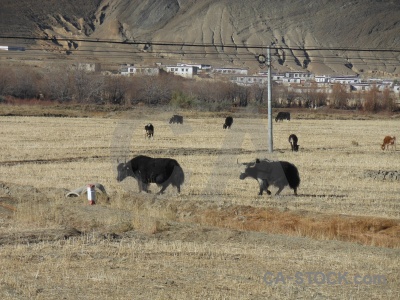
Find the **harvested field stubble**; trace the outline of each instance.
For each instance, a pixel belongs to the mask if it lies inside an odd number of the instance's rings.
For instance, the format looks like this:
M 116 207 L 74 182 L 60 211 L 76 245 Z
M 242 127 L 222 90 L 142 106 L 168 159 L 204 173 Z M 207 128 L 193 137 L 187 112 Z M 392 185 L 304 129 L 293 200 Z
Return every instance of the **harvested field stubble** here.
M 373 298 L 398 299 L 399 271 L 400 210 L 398 181 L 381 179 L 364 175 L 382 170 L 396 171 L 399 151 L 380 151 L 381 136 L 400 130 L 395 120 L 294 120 L 274 124 L 274 155 L 268 156 L 266 120 L 257 116 L 237 118 L 229 131 L 222 131 L 221 116 L 185 118 L 185 125 L 167 124 L 171 114 L 161 113 L 128 119 L 82 118 L 0 117 L 0 246 L 2 250 L 0 269 L 3 275 L 0 293 L 5 299 L 26 298 L 56 298 L 61 292 L 69 298 L 119 298 L 156 299 L 170 296 L 175 299 L 204 298 L 256 299 L 269 297 L 284 298 Z M 151 194 L 138 194 L 136 181 L 130 177 L 121 183 L 116 182 L 116 159 L 130 159 L 137 154 L 175 158 L 185 171 L 186 179 L 180 195 L 170 186 L 162 196 L 154 195 L 160 189 L 151 184 Z M 278 196 L 258 196 L 258 184 L 254 179 L 239 180 L 240 168 L 236 162 L 252 161 L 257 157 L 290 161 L 298 167 L 301 179 L 297 198 L 288 187 Z M 348 272 L 349 276 L 383 274 L 387 280 L 386 285 L 350 284 L 323 285 L 313 284 L 299 285 L 291 281 L 275 285 L 264 284 L 263 277 L 267 271 L 292 275 L 292 270 L 302 272 Z M 86 196 L 65 199 L 66 192 L 92 182 L 101 182 L 105 187 L 110 199 L 99 193 L 97 205 L 89 206 Z M 150 121 L 156 127 L 154 140 L 144 140 L 143 127 Z M 293 132 L 299 137 L 300 152 L 291 152 L 287 138 Z

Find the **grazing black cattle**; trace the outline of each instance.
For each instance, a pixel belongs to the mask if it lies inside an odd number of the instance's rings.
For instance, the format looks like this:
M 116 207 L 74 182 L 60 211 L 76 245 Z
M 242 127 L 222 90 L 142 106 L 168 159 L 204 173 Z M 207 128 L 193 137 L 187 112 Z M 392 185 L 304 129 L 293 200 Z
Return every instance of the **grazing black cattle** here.
M 297 152 L 299 148 L 298 142 L 298 138 L 295 134 L 291 134 L 288 139 L 291 146 L 291 150 Z
M 233 118 L 231 116 L 227 116 L 229 117 L 226 117 L 225 122 L 223 125 L 223 129 L 230 129 L 231 126 L 233 122 Z
M 269 185 L 273 185 L 279 188 L 279 189 L 276 193 L 278 196 L 285 186 L 289 185 L 290 188 L 294 190 L 294 194 L 297 195 L 297 188 L 299 187 L 300 181 L 298 170 L 295 165 L 286 161 L 276 161 L 262 160 L 256 159 L 256 161 L 251 163 L 244 163 L 245 169 L 240 175 L 240 179 L 242 180 L 248 177 L 256 179 L 259 183 L 260 190 L 258 195 L 262 195 L 264 190 L 265 190 L 269 196 L 271 193 L 268 189 Z
M 288 119 L 286 120 L 290 121 L 290 113 L 288 112 L 278 112 L 278 113 L 275 119 L 276 123 L 279 119 L 279 121 L 283 121 L 284 119 Z
M 138 181 L 139 192 L 143 191 L 148 192 L 148 187 L 150 183 L 155 183 L 162 188 L 158 193 L 159 194 L 163 193 L 167 187 L 171 184 L 177 188 L 178 193 L 180 193 L 180 187 L 184 181 L 184 173 L 178 162 L 176 160 L 168 158 L 153 158 L 141 155 L 132 159 L 126 163 L 119 163 L 117 167 L 118 174 L 117 177 L 117 181 L 120 182 L 130 175 Z
M 145 138 L 149 138 L 149 139 L 154 137 L 154 126 L 150 123 L 146 125 L 145 126 Z
M 169 122 L 170 124 L 172 123 L 183 124 L 183 116 L 177 115 L 173 115 L 170 120 Z

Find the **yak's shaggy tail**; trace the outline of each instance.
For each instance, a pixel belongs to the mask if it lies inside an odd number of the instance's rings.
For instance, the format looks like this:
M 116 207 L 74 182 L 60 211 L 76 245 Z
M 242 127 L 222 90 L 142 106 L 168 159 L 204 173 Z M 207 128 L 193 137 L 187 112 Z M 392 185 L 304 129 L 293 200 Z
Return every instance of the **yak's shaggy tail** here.
M 300 178 L 299 173 L 297 167 L 290 163 L 288 163 L 286 167 L 285 175 L 286 173 L 288 183 L 290 187 L 291 188 L 296 190 L 299 186 L 300 182 Z
M 171 176 L 171 182 L 173 186 L 179 186 L 183 184 L 185 178 L 183 170 L 179 164 L 177 164 L 174 168 L 173 172 Z

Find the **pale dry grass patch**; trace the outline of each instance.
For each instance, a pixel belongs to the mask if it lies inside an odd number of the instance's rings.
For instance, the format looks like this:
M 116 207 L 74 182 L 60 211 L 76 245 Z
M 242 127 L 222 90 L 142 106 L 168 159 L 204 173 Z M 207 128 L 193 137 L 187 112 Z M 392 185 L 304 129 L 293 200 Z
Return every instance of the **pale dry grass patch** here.
M 95 124 L 83 118 L 67 118 L 21 117 L 2 117 L 2 133 L 0 139 L 2 146 L 2 151 L 0 155 L 2 161 L 37 160 L 59 160 L 74 159 L 82 157 L 99 156 L 109 155 L 109 147 L 107 143 L 111 138 L 113 131 L 113 121 L 105 119 L 98 124 Z
M 2 294 L 7 298 L 35 298 L 55 299 L 60 295 L 90 299 L 100 298 L 107 299 L 121 299 L 132 296 L 137 299 L 160 299 L 173 295 L 174 299 L 201 299 L 205 297 L 238 299 L 303 297 L 310 298 L 318 296 L 332 299 L 346 297 L 361 299 L 365 297 L 396 299 L 396 290 L 395 283 L 398 279 L 394 265 L 389 263 L 389 259 L 394 259 L 394 254 L 377 249 L 373 251 L 354 245 L 351 251 L 342 245 L 327 251 L 325 242 L 295 240 L 289 243 L 276 236 L 271 236 L 269 242 L 247 243 L 228 242 L 222 241 L 217 243 L 205 242 L 200 244 L 196 242 L 124 239 L 116 241 L 101 238 L 90 234 L 81 237 L 58 242 L 27 245 L 12 245 L 3 247 L 0 259 L 0 270 L 5 274 L 2 278 Z M 280 272 L 285 276 L 294 276 L 295 271 L 302 272 L 347 272 L 349 281 L 356 274 L 386 274 L 388 282 L 386 285 L 322 284 L 297 284 L 290 279 L 284 284 L 267 284 L 262 280 L 266 271 L 275 274 Z M 357 258 L 367 255 L 369 259 L 368 266 Z M 19 276 L 11 275 L 6 269 L 13 269 Z
M 211 197 L 231 196 L 231 201 L 235 204 L 270 203 L 279 206 L 280 198 L 272 197 L 257 197 L 257 182 L 250 179 L 242 181 L 238 180 L 239 170 L 236 165 L 236 160 L 251 161 L 258 157 L 268 157 L 293 162 L 299 169 L 301 180 L 299 192 L 301 196 L 289 201 L 297 209 L 324 211 L 324 206 L 328 212 L 349 213 L 349 207 L 352 214 L 369 215 L 371 207 L 368 202 L 373 200 L 379 204 L 373 207 L 372 215 L 390 217 L 399 217 L 394 201 L 397 195 L 395 183 L 370 180 L 361 176 L 367 170 L 393 168 L 392 160 L 396 158 L 396 153 L 383 152 L 367 142 L 383 133 L 381 126 L 388 128 L 395 128 L 393 121 L 368 120 L 364 121 L 338 120 L 296 120 L 274 123 L 275 134 L 274 138 L 276 151 L 272 157 L 267 153 L 266 136 L 266 119 L 254 119 L 236 118 L 231 130 L 221 130 L 223 120 L 216 118 L 187 120 L 188 131 L 182 134 L 175 134 L 177 125 L 168 125 L 167 120 L 159 121 L 146 117 L 146 120 L 124 120 L 8 117 L 3 129 L 6 133 L 1 153 L 15 155 L 16 164 L 1 164 L 0 169 L 6 181 L 34 186 L 38 188 L 47 187 L 71 189 L 84 185 L 89 182 L 99 182 L 104 184 L 111 195 L 118 195 L 119 185 L 115 180 L 116 159 L 112 158 L 118 151 L 119 146 L 128 145 L 126 156 L 128 160 L 136 154 L 145 154 L 160 157 L 172 157 L 178 160 L 186 172 L 186 181 L 182 191 L 184 195 L 207 195 Z M 133 129 L 129 143 L 120 145 L 111 143 L 117 141 L 115 129 L 119 122 L 130 125 Z M 141 126 L 148 120 L 155 125 L 156 131 L 155 140 L 145 140 Z M 296 153 L 289 151 L 288 135 L 293 132 L 299 135 L 300 151 Z M 31 146 L 29 151 L 16 151 L 9 146 L 20 143 Z M 358 148 L 351 147 L 351 141 L 361 133 L 365 137 Z M 123 182 L 122 187 L 130 192 L 138 191 L 136 184 L 132 179 L 128 186 Z M 53 150 L 41 145 L 41 140 L 53 145 Z M 281 194 L 289 196 L 292 192 L 287 188 Z M 322 196 L 324 200 L 321 205 L 316 202 L 321 200 L 315 196 Z M 34 138 L 28 139 L 30 132 L 34 132 Z M 346 205 L 347 201 L 353 204 L 351 208 Z M 63 138 L 67 135 L 78 139 Z M 46 161 L 35 163 L 39 158 Z M 152 191 L 157 191 L 157 187 L 152 187 Z M 5 162 L 11 160 L 4 158 Z

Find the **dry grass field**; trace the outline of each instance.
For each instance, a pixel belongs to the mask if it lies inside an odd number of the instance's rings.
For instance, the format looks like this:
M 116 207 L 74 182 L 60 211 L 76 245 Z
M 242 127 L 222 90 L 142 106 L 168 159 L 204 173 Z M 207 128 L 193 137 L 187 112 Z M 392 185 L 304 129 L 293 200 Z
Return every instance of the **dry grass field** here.
M 314 118 L 311 114 L 294 114 L 291 121 L 274 123 L 274 153 L 268 154 L 267 133 L 267 119 L 263 115 L 251 112 L 233 113 L 234 121 L 231 130 L 222 130 L 225 113 L 183 112 L 184 125 L 171 125 L 167 122 L 175 111 L 137 109 L 124 112 L 96 114 L 71 118 L 22 116 L 0 116 L 0 299 L 370 299 L 400 299 L 400 179 L 380 179 L 367 176 L 370 171 L 400 171 L 400 146 L 394 151 L 381 151 L 380 145 L 385 135 L 400 135 L 400 121 L 391 117 L 369 118 L 331 116 Z M 179 196 L 172 186 L 162 195 L 155 195 L 159 188 L 151 184 L 151 194 L 139 193 L 133 177 L 119 183 L 115 180 L 117 160 L 129 159 L 139 154 L 177 159 L 185 172 L 185 183 Z M 258 183 L 251 179 L 239 180 L 240 168 L 237 162 L 251 162 L 257 157 L 290 161 L 298 167 L 301 181 L 297 197 L 287 186 L 279 196 L 258 195 Z M 104 184 L 108 195 L 97 193 L 97 205 L 90 206 L 86 197 L 65 198 L 67 191 L 96 182 Z M 299 137 L 300 152 L 291 152 L 287 138 L 293 132 Z M 156 127 L 153 141 L 144 139 L 143 127 L 149 121 Z

